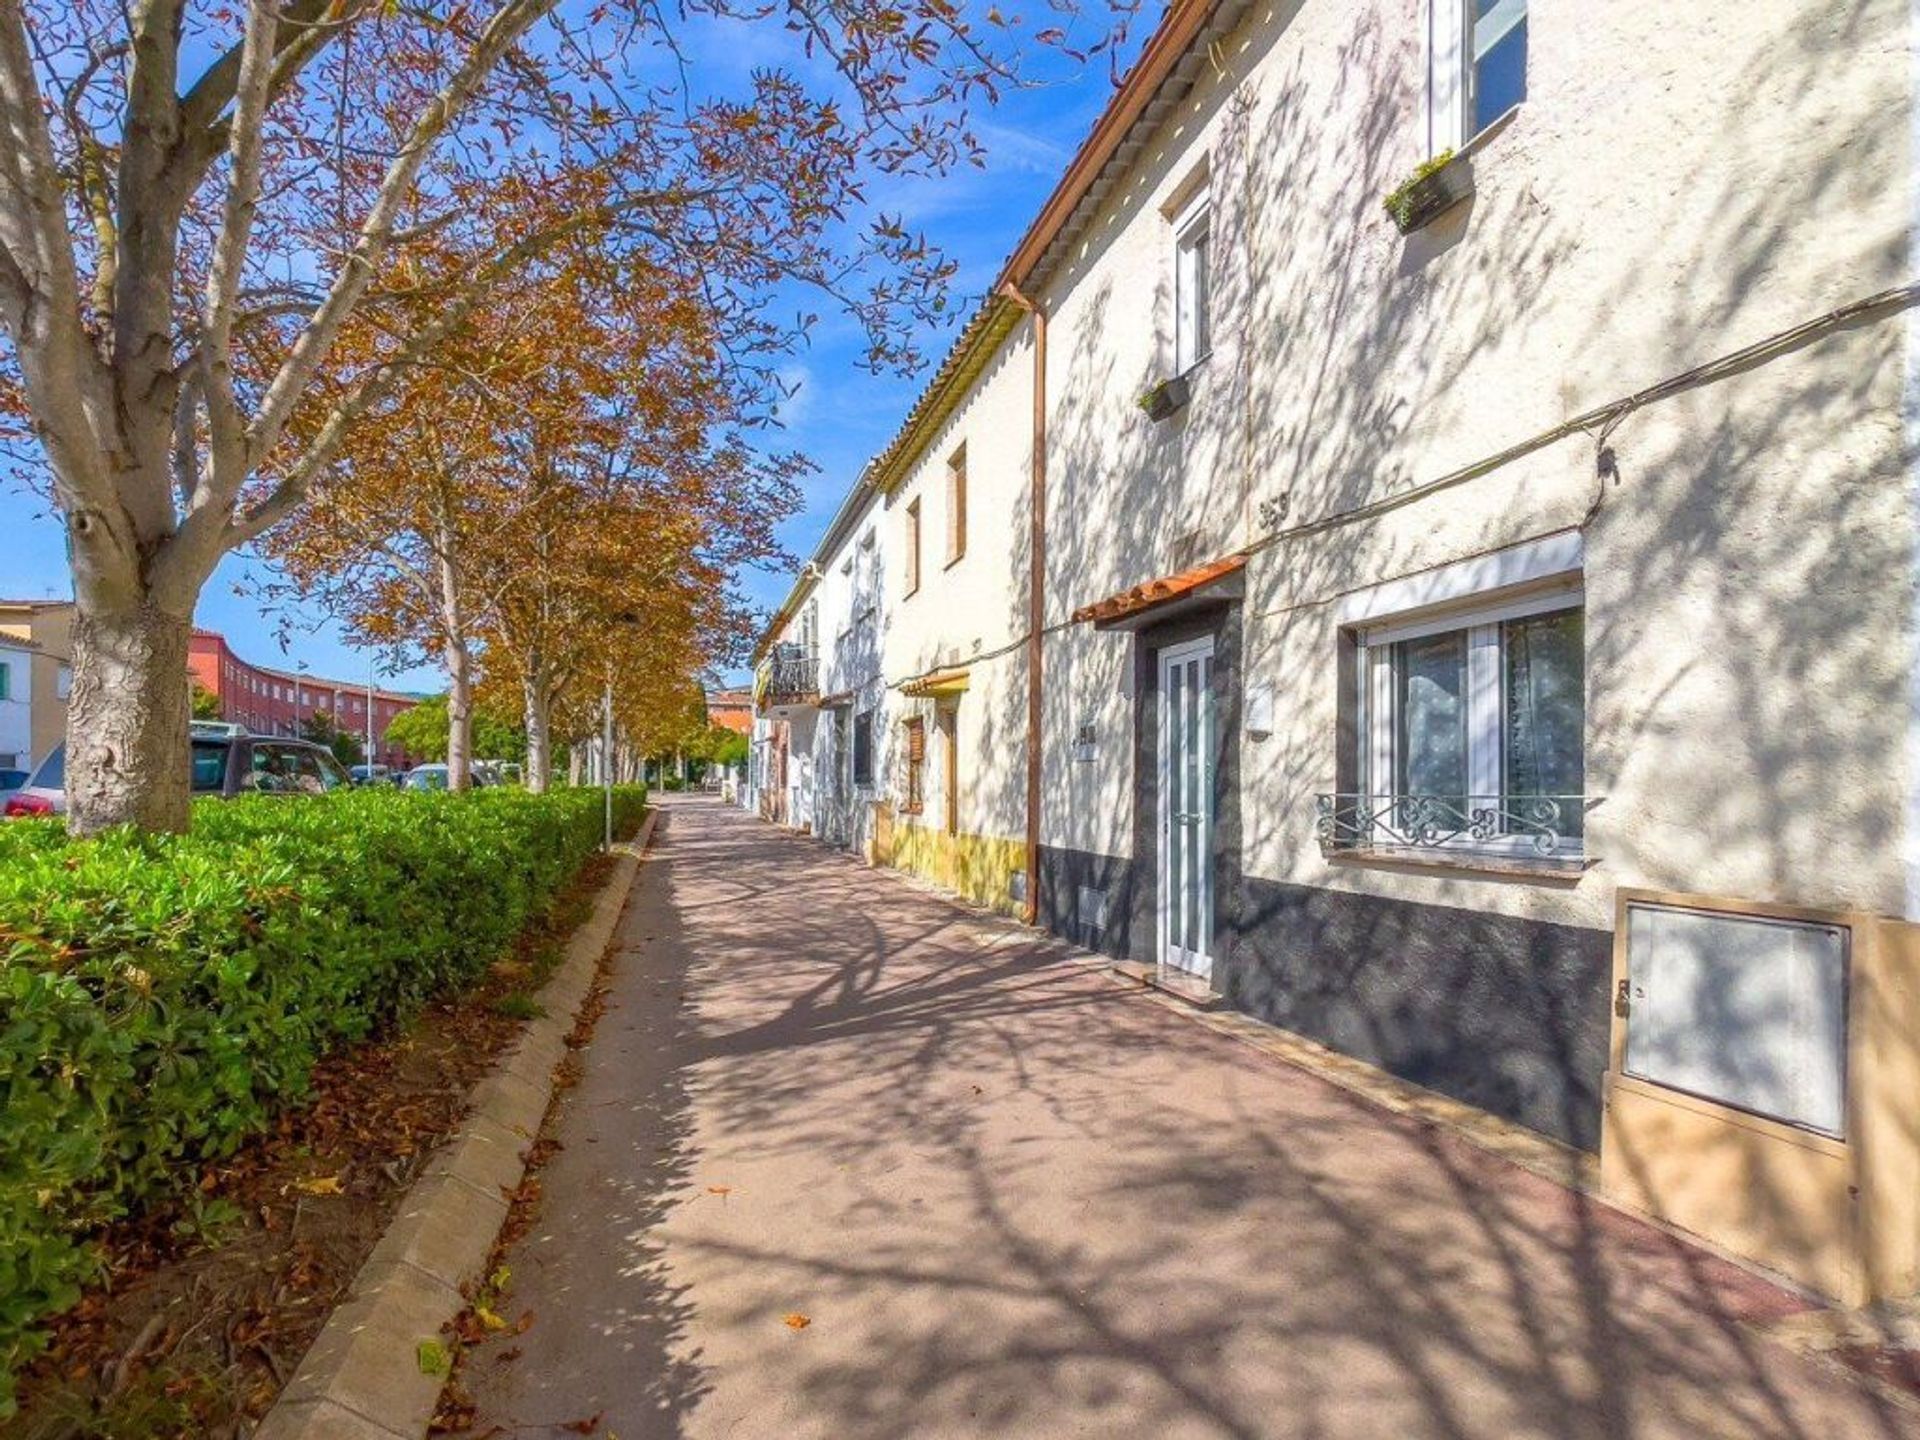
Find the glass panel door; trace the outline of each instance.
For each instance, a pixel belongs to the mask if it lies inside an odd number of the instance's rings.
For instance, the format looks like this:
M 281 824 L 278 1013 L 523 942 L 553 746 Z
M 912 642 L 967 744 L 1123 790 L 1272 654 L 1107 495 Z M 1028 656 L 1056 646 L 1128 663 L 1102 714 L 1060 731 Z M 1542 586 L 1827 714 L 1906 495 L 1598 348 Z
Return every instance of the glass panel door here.
M 1212 835 L 1215 811 L 1215 781 L 1211 642 L 1204 641 L 1163 651 L 1160 663 L 1160 928 L 1162 965 L 1202 978 L 1210 977 L 1212 930 Z

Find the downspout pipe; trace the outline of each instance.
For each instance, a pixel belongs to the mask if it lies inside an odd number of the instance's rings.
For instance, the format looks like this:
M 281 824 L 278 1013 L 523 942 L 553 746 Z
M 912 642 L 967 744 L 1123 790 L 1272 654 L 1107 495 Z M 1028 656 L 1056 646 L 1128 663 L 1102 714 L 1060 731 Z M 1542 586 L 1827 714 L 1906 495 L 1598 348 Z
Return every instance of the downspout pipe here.
M 1034 338 L 1031 437 L 1030 565 L 1027 628 L 1028 672 L 1024 922 L 1031 927 L 1039 924 L 1040 836 L 1042 793 L 1043 681 L 1046 559 L 1047 409 L 1047 316 L 1045 310 L 1022 293 L 1015 281 L 1007 280 L 999 287 L 1003 295 L 1031 317 Z

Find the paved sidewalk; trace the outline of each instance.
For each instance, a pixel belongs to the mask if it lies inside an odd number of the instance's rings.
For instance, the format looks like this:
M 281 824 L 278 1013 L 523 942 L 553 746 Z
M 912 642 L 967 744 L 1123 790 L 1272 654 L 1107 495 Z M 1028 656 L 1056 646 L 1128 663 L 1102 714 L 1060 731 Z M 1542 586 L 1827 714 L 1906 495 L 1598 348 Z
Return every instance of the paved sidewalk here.
M 1310 1437 L 1314 1440 L 1408 1440 L 1412 1437 L 1920 1437 L 1915 1413 L 1755 1333 L 1804 1305 L 1791 1295 L 1417 1122 L 1389 1114 L 1113 984 L 1095 971 L 837 854 L 705 800 L 671 804 L 626 913 L 610 1008 L 562 1115 L 540 1222 L 514 1255 L 511 1314 L 536 1313 L 528 1333 L 481 1348 L 467 1369 L 484 1418 L 473 1433 L 556 1438 L 596 1414 L 605 1437 L 1103 1437 Z

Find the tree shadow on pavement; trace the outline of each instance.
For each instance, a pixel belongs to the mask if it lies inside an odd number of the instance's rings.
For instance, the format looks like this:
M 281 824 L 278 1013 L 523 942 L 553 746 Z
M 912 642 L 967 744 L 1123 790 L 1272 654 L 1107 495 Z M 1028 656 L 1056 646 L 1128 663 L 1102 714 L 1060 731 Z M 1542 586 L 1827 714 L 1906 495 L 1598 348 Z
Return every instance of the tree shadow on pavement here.
M 1920 1433 L 1920 1418 L 1756 1333 L 1808 1302 L 1602 1205 L 1526 1173 L 1414 1118 L 1393 1115 L 1113 985 L 1071 953 L 717 806 L 670 835 L 668 900 L 627 931 L 622 980 L 574 1106 L 611 1092 L 632 1174 L 591 1156 L 606 1215 L 572 1214 L 553 1235 L 621 1297 L 612 1309 L 568 1318 L 567 1383 L 618 1398 L 605 1423 L 624 1437 L 722 1433 L 873 1437 L 940 1435 L 1593 1437 L 1890 1437 Z M 753 893 L 715 902 L 746 873 Z

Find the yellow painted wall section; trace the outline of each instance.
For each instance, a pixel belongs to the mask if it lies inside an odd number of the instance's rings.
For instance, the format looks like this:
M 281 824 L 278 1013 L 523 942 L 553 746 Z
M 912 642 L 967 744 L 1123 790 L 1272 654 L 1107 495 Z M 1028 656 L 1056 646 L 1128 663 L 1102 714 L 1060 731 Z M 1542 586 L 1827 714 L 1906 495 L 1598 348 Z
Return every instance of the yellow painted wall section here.
M 921 825 L 896 824 L 892 832 L 888 864 L 930 880 L 970 901 L 1005 914 L 1017 914 L 1019 907 L 1009 892 L 1009 878 L 1024 867 L 1024 842 L 1019 839 L 965 834 L 953 835 Z

